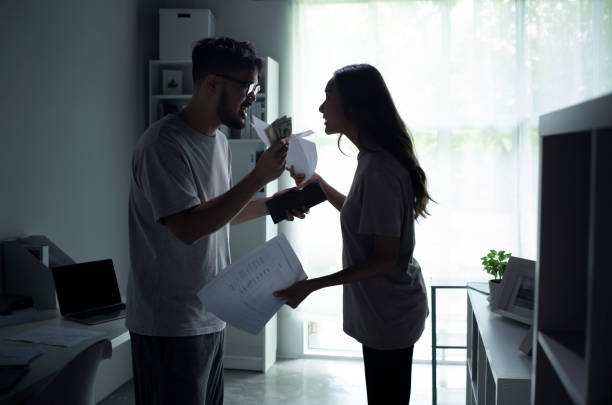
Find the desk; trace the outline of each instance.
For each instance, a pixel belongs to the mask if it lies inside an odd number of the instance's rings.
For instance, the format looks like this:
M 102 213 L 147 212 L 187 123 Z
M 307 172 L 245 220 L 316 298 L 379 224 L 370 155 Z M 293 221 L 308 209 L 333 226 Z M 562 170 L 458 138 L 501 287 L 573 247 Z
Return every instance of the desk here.
M 530 404 L 530 399 L 532 359 L 519 351 L 519 347 L 529 329 L 527 326 L 492 312 L 485 295 L 472 290 L 468 290 L 468 321 L 466 383 L 466 405 L 501 405 Z
M 0 328 L 0 344 L 7 346 L 23 346 L 36 345 L 43 349 L 44 353 L 30 362 L 30 369 L 12 390 L 0 393 L 0 404 L 16 404 L 25 400 L 33 393 L 40 389 L 61 369 L 80 352 L 101 336 L 89 339 L 69 348 L 23 342 L 16 342 L 4 339 L 6 338 L 40 326 L 47 325 L 89 329 L 105 332 L 112 345 L 113 355 L 111 359 L 103 360 L 100 364 L 96 380 L 96 390 L 95 394 L 96 402 L 105 397 L 132 377 L 131 360 L 129 340 L 129 333 L 125 327 L 125 319 L 120 319 L 96 325 L 89 326 L 56 317 L 52 319 Z

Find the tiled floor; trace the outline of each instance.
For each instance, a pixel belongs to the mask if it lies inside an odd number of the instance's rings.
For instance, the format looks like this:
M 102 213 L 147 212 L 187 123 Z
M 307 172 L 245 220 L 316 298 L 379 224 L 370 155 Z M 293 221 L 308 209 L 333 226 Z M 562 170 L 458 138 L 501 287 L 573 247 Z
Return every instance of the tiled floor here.
M 300 359 L 296 360 L 280 360 L 266 373 L 231 370 L 225 371 L 225 392 L 224 405 L 264 404 L 269 405 L 309 405 L 313 404 L 324 405 L 363 405 L 367 404 L 362 360 L 327 359 Z M 427 364 L 414 364 L 413 371 L 411 405 L 431 405 L 431 366 Z M 128 382 L 99 404 L 102 405 L 134 405 L 133 383 Z M 465 379 L 465 367 L 453 366 L 452 374 L 454 380 L 461 381 Z M 462 395 L 455 395 L 449 404 L 461 404 Z M 445 374 L 441 373 L 439 383 L 444 384 Z

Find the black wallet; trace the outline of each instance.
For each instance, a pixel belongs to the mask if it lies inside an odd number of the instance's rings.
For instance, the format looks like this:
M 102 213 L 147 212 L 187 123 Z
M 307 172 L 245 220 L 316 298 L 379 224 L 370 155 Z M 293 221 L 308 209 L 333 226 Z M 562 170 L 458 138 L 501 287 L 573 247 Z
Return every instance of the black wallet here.
M 287 218 L 286 211 L 294 208 L 299 210 L 303 205 L 309 208 L 327 200 L 327 197 L 323 189 L 319 183 L 315 181 L 309 184 L 300 190 L 294 189 L 266 201 L 266 205 L 275 224 Z

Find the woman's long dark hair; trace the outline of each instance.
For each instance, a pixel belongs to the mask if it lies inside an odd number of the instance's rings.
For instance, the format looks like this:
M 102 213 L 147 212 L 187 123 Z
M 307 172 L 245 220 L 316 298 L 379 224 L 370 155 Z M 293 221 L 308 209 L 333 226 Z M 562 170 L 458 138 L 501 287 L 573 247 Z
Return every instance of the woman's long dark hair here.
M 367 64 L 357 64 L 343 67 L 335 72 L 332 80 L 340 94 L 344 109 L 344 114 L 346 118 L 355 122 L 358 128 L 357 141 L 360 147 L 367 149 L 370 144 L 378 145 L 392 154 L 407 168 L 410 174 L 414 196 L 414 218 L 429 216 L 427 209 L 428 201 L 434 201 L 428 193 L 426 176 L 417 159 L 414 149 L 412 137 L 398 113 L 384 80 L 376 68 Z

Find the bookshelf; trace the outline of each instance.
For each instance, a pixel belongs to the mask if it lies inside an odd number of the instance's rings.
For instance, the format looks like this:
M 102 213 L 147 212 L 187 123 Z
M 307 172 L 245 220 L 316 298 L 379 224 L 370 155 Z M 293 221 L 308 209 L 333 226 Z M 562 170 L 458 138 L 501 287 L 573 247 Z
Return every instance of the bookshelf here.
M 161 118 L 167 114 L 178 111 L 187 105 L 194 90 L 194 85 L 192 77 L 192 60 L 149 60 L 149 104 L 148 109 L 149 125 Z M 263 61 L 262 70 L 259 75 L 259 81 L 261 88 L 256 100 L 248 111 L 248 123 L 253 115 L 269 123 L 278 117 L 279 103 L 279 63 L 269 57 L 262 57 Z M 163 71 L 178 71 L 182 79 L 177 94 L 164 94 Z M 228 138 L 237 139 L 259 139 L 248 124 L 243 130 L 230 130 L 226 127 L 222 129 Z
M 609 368 L 612 361 L 612 352 L 607 341 L 611 333 L 612 301 L 609 289 L 612 285 L 612 274 L 607 254 L 612 242 L 612 133 L 612 93 L 604 96 L 540 116 L 539 126 L 541 158 L 538 239 L 538 257 L 536 269 L 536 308 L 534 322 L 533 362 L 535 375 L 532 386 L 532 404 L 589 404 L 612 403 Z

